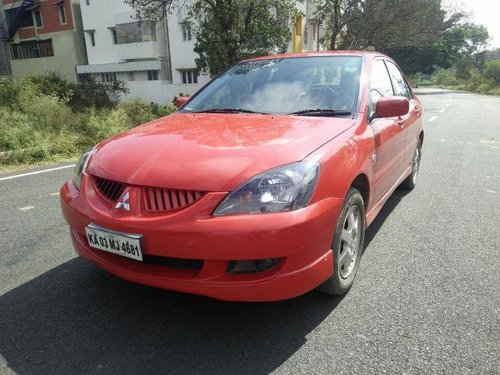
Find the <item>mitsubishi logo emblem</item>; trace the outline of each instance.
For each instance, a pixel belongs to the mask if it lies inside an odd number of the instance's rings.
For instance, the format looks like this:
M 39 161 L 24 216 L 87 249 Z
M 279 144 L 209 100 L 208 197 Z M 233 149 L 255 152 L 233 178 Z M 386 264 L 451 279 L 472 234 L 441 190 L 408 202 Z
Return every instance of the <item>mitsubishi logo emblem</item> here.
M 123 196 L 121 201 L 118 202 L 115 206 L 116 209 L 118 209 L 122 208 L 127 211 L 130 211 L 130 204 L 128 203 L 129 199 L 129 192 L 126 192 Z

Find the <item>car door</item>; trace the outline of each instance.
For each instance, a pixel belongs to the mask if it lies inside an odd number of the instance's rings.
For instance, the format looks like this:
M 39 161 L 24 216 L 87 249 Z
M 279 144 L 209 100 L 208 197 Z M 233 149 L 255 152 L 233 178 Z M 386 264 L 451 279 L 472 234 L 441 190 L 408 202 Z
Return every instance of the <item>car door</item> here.
M 404 153 L 406 137 L 404 123 L 404 119 L 400 117 L 393 117 L 389 118 L 377 118 L 371 120 L 370 125 L 374 133 L 375 153 L 372 157 L 374 168 L 374 187 L 375 201 L 377 202 L 384 197 L 387 192 L 391 189 L 403 172 Z M 376 104 L 379 98 L 387 96 L 394 96 L 394 89 L 384 59 L 378 58 L 373 61 L 372 66 L 370 80 L 370 94 L 369 112 L 370 120 L 375 112 Z
M 405 150 L 403 166 L 403 171 L 411 166 L 412 161 L 420 130 L 419 122 L 421 121 L 422 108 L 418 100 L 414 98 L 408 84 L 400 70 L 392 61 L 386 61 L 387 67 L 393 84 L 394 90 L 396 96 L 403 96 L 408 98 L 410 102 L 410 108 L 408 114 L 402 117 L 405 130 Z

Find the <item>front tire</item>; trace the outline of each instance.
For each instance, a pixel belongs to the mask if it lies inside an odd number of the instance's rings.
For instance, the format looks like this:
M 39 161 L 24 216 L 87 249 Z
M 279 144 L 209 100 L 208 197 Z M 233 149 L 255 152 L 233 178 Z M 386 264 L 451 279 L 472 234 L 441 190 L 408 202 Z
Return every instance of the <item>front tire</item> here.
M 318 290 L 332 295 L 340 295 L 344 294 L 351 288 L 358 268 L 363 247 L 365 232 L 365 213 L 363 197 L 357 189 L 351 187 L 349 190 L 343 205 L 340 216 L 338 220 L 332 244 L 334 267 L 333 275 L 317 288 Z

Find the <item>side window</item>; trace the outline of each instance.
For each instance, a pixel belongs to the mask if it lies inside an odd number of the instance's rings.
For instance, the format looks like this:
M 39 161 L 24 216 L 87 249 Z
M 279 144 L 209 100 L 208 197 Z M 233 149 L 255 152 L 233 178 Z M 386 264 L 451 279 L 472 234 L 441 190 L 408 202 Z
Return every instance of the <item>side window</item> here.
M 387 60 L 387 67 L 393 83 L 396 96 L 402 96 L 407 97 L 410 101 L 411 97 L 411 92 L 406 82 L 397 66 L 391 62 Z
M 393 96 L 394 94 L 390 78 L 387 69 L 383 60 L 379 59 L 373 62 L 372 66 L 370 88 L 370 98 L 369 111 L 370 117 L 375 111 L 376 103 L 380 97 Z

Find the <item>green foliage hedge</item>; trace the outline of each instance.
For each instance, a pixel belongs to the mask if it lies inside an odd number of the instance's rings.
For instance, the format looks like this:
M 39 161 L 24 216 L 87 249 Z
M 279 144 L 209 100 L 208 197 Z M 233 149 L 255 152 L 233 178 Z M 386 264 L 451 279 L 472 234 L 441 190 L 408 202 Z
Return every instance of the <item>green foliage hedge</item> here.
M 77 156 L 84 150 L 108 137 L 136 126 L 169 114 L 176 109 L 171 105 L 149 104 L 140 99 L 117 104 L 117 96 L 125 90 L 120 83 L 111 86 L 93 81 L 77 84 L 66 81 L 53 72 L 42 75 L 31 75 L 17 82 L 0 77 L 0 165 L 58 160 Z
M 473 92 L 489 95 L 500 95 L 500 60 L 493 60 L 485 63 L 482 73 L 478 71 L 475 67 L 469 67 L 465 73 L 457 63 L 455 66 L 449 69 L 438 69 L 433 76 L 432 83 L 440 87 Z

